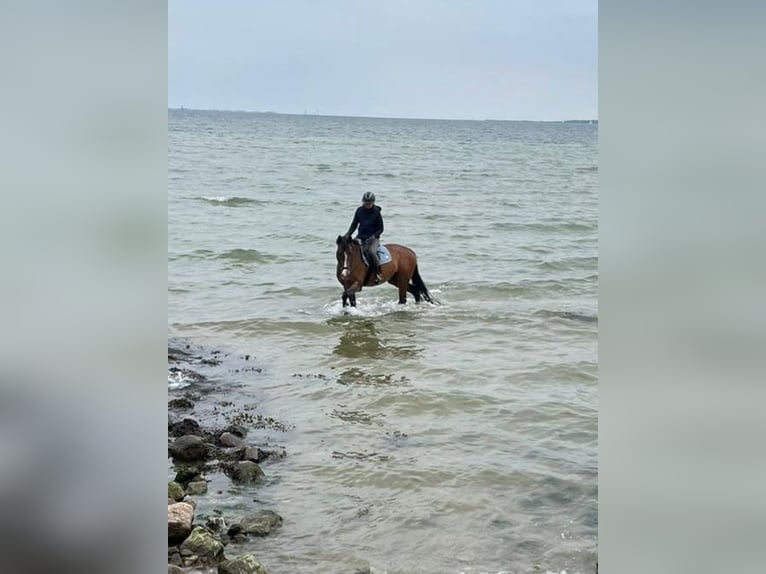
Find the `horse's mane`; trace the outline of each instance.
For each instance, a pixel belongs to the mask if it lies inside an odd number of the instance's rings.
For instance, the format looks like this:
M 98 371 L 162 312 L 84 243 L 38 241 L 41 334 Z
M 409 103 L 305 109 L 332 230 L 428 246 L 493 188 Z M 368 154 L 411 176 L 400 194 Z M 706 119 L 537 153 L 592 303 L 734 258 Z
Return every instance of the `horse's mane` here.
M 354 244 L 362 246 L 361 240 L 357 237 L 346 239 L 344 235 L 339 235 L 336 241 L 337 245 L 349 245 Z

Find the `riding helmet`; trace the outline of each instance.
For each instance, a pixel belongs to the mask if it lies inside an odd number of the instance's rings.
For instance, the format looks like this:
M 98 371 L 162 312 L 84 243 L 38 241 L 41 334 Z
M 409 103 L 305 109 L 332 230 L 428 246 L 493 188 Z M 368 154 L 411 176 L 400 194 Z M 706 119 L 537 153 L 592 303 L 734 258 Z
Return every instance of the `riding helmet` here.
M 370 192 L 365 192 L 362 198 L 362 202 L 367 203 L 367 202 L 374 203 L 375 201 L 375 197 L 374 193 Z

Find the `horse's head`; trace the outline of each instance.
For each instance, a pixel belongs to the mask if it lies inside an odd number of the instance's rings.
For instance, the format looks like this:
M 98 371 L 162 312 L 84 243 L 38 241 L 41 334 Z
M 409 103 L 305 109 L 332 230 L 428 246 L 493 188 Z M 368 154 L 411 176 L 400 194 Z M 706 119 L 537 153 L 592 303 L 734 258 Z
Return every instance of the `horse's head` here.
M 339 235 L 336 240 L 336 256 L 337 264 L 336 275 L 338 279 L 342 283 L 350 277 L 353 264 L 354 246 L 358 245 L 357 240 L 351 238 L 347 236 L 343 236 Z

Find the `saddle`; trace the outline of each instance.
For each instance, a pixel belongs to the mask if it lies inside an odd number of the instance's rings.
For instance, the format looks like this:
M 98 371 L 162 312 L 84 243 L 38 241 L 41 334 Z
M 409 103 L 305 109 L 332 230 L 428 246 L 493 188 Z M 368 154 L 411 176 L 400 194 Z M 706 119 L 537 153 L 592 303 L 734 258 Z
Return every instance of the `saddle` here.
M 378 258 L 379 266 L 379 271 L 382 270 L 383 265 L 391 261 L 391 256 L 387 248 L 379 244 L 376 254 Z M 367 271 L 364 282 L 366 283 L 373 277 L 373 270 L 369 260 L 369 257 L 361 241 L 357 240 L 362 248 L 360 251 L 364 263 L 367 268 Z M 378 284 L 376 280 L 374 284 Z
M 391 262 L 392 258 L 388 249 L 384 246 L 379 244 L 379 246 L 376 253 L 378 258 L 379 263 L 381 267 L 385 264 Z M 361 252 L 363 261 L 367 267 L 370 267 L 370 263 L 368 255 L 366 250 L 362 249 Z

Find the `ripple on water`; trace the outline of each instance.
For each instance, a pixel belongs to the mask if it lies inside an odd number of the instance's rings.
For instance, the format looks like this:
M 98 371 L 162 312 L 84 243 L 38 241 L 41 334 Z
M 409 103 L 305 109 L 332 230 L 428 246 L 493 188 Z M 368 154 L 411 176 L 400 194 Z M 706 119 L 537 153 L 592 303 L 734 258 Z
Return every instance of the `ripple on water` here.
M 197 198 L 198 199 L 207 203 L 215 206 L 234 207 L 256 205 L 260 205 L 265 202 L 252 198 L 236 196 L 206 196 Z

